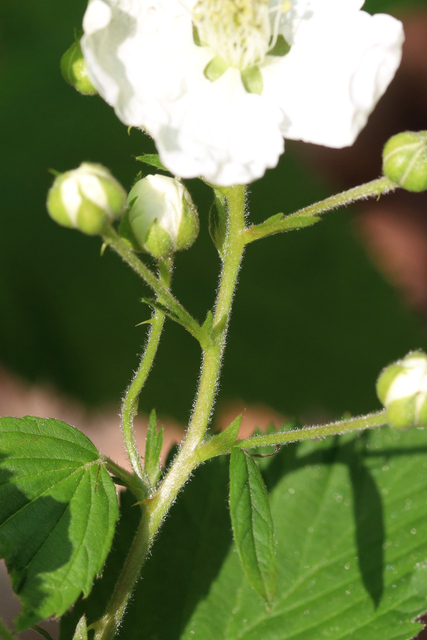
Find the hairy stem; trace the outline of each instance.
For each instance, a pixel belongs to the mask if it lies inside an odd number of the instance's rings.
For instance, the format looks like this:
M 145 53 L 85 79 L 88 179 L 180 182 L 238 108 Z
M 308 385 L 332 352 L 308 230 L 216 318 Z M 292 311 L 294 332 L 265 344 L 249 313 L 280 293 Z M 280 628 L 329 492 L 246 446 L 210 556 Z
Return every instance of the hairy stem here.
M 245 190 L 242 185 L 222 190 L 227 199 L 229 216 L 227 239 L 223 266 L 214 314 L 214 335 L 203 348 L 203 356 L 202 367 L 193 414 L 182 446 L 166 476 L 153 496 L 143 501 L 142 517 L 131 548 L 115 587 L 112 597 L 102 618 L 91 626 L 95 631 L 95 640 L 112 640 L 128 603 L 151 545 L 166 515 L 177 495 L 200 461 L 197 451 L 204 438 L 213 406 L 231 309 L 232 301 L 244 249 L 243 233 L 245 228 Z
M 254 225 L 248 228 L 244 235 L 245 241 L 247 243 L 278 233 L 286 231 L 295 227 L 295 221 L 300 219 L 314 217 L 337 208 L 341 206 L 345 206 L 362 199 L 366 199 L 370 197 L 378 197 L 382 195 L 393 191 L 398 188 L 398 185 L 385 177 L 377 179 L 332 196 L 299 210 L 292 214 L 285 216 L 284 215 L 270 224 L 267 221 L 258 225 Z
M 130 385 L 127 390 L 122 403 L 122 428 L 124 440 L 128 456 L 134 472 L 143 482 L 148 487 L 149 483 L 141 464 L 141 458 L 135 440 L 133 425 L 135 417 L 137 413 L 139 396 L 148 376 L 150 370 L 152 366 L 158 347 L 165 320 L 165 313 L 160 310 L 156 310 L 152 315 L 150 332 L 147 341 L 139 366 Z M 160 269 L 160 280 L 165 287 L 169 288 L 172 269 L 172 259 L 166 259 Z
M 125 240 L 122 239 L 111 225 L 104 233 L 103 238 L 104 243 L 112 248 L 153 290 L 156 294 L 160 303 L 170 312 L 170 317 L 183 326 L 200 342 L 203 340 L 203 335 L 200 325 L 172 294 L 162 280 L 155 275 L 137 256 Z
M 359 430 L 379 427 L 387 424 L 386 411 L 381 409 L 381 411 L 357 417 L 321 425 L 306 427 L 298 429 L 266 435 L 261 435 L 236 441 L 232 446 L 244 449 L 271 445 L 284 444 L 334 435 L 338 435 Z

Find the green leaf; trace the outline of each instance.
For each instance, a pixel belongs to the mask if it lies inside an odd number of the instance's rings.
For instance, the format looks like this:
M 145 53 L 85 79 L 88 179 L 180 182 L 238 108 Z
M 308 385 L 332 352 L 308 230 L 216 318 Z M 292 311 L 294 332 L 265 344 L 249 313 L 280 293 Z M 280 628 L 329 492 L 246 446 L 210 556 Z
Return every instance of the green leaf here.
M 284 217 L 284 226 L 283 230 L 286 231 L 290 230 L 299 229 L 311 226 L 315 224 L 321 220 L 321 218 L 317 216 L 313 216 L 299 215 L 294 214 L 292 215 Z
M 203 445 L 199 450 L 199 460 L 204 461 L 219 455 L 230 453 L 230 450 L 238 435 L 242 419 L 242 415 L 239 415 L 224 431 L 214 436 Z
M 136 157 L 136 160 L 164 171 L 170 173 L 168 169 L 163 165 L 160 159 L 158 154 L 144 154 L 144 155 Z
M 427 557 L 427 429 L 398 432 L 379 428 L 362 437 L 346 437 L 283 447 L 275 457 L 261 460 L 265 482 L 269 493 L 277 543 L 278 589 L 276 600 L 269 611 L 248 584 L 232 541 L 227 504 L 228 475 L 225 457 L 216 458 L 196 469 L 194 478 L 180 494 L 155 543 L 116 640 L 141 640 L 141 628 L 146 639 L 204 640 L 312 640 L 314 636 L 328 640 L 408 640 L 417 635 L 423 626 L 413 620 L 426 610 L 427 572 L 425 561 Z M 128 491 L 121 497 L 122 513 L 112 551 L 102 574 L 88 599 L 81 599 L 63 621 L 60 640 L 71 640 L 78 620 L 85 612 L 89 625 L 102 615 L 105 602 L 110 596 L 132 540 L 139 516 L 133 495 Z
M 88 638 L 88 632 L 87 628 L 86 617 L 83 615 L 80 619 L 76 627 L 75 634 L 74 632 L 73 640 L 87 640 Z
M 22 603 L 22 609 L 16 624 L 17 630 L 22 630 L 47 617 L 62 615 L 82 592 L 86 596 L 90 593 L 95 576 L 100 572 L 110 547 L 118 514 L 117 498 L 113 482 L 105 469 L 102 457 L 87 437 L 72 426 L 58 420 L 27 417 L 21 419 L 11 418 L 0 418 L 0 557 L 4 557 L 12 580 L 12 584 Z
M 145 457 L 144 468 L 150 482 L 153 487 L 155 486 L 161 474 L 160 457 L 163 441 L 163 427 L 157 428 L 156 412 L 152 409 L 149 419 L 149 423 L 146 441 Z
M 255 461 L 248 453 L 236 448 L 231 451 L 230 464 L 230 513 L 234 537 L 241 563 L 250 584 L 257 594 L 266 602 L 270 604 L 274 601 L 277 589 L 277 571 L 275 553 L 274 529 L 270 509 L 268 494 L 259 469 Z
M 238 436 L 242 420 L 242 415 L 239 415 L 222 433 L 216 435 L 212 438 L 212 442 L 219 444 L 224 447 L 227 448 L 231 447 L 233 443 L 234 443 Z
M 224 195 L 216 189 L 214 191 L 214 200 L 209 213 L 209 232 L 213 242 L 219 253 L 221 258 L 224 259 L 224 249 L 227 232 L 227 220 L 228 214 L 227 205 L 227 201 Z
M 185 487 L 155 543 L 119 633 L 118 640 L 140 640 L 142 628 L 146 637 L 190 640 L 311 640 L 314 636 L 331 640 L 410 640 L 422 629 L 414 620 L 426 610 L 427 572 L 425 561 L 427 557 L 427 430 L 400 432 L 383 429 L 370 432 L 367 437 L 346 437 L 283 447 L 275 457 L 262 460 L 263 473 L 269 493 L 277 543 L 278 589 L 276 600 L 269 611 L 248 584 L 232 542 L 226 503 L 228 479 L 224 457 L 216 458 L 195 471 L 195 479 Z M 93 622 L 102 612 L 102 604 L 109 596 L 132 539 L 138 516 L 134 496 L 126 494 L 117 536 L 102 579 L 87 600 L 80 601 L 64 625 L 60 640 L 69 640 L 82 613 L 87 612 L 88 622 Z

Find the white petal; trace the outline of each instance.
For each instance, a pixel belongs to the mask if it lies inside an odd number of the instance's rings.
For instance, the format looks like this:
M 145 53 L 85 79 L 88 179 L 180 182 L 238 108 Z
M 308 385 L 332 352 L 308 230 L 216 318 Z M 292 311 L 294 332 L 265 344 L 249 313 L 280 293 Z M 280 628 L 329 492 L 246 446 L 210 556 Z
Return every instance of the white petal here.
M 372 16 L 362 11 L 324 15 L 305 23 L 298 31 L 294 45 L 281 65 L 272 65 L 266 69 L 266 75 L 276 88 L 278 99 L 289 120 L 283 130 L 284 137 L 335 147 L 351 145 L 365 124 L 370 113 L 392 79 L 401 59 L 401 46 L 404 38 L 401 23 L 387 15 Z
M 364 0 L 291 0 L 292 7 L 284 14 L 282 19 L 283 29 L 283 34 L 288 43 L 292 45 L 294 43 L 296 35 L 300 28 L 304 27 L 305 23 L 323 15 L 331 15 L 344 12 L 359 10 L 364 5 Z
M 210 83 L 202 73 L 213 55 L 209 48 L 196 46 L 193 40 L 191 13 L 195 0 L 90 0 L 84 20 L 85 33 L 82 43 L 90 78 L 102 97 L 113 106 L 118 116 L 124 123 L 145 129 L 154 137 L 163 162 L 175 174 L 184 177 L 202 176 L 219 185 L 246 183 L 262 176 L 266 169 L 275 166 L 284 147 L 283 136 L 338 147 L 351 144 L 393 76 L 400 60 L 400 49 L 403 38 L 401 23 L 385 15 L 371 16 L 359 10 L 364 0 L 291 0 L 292 6 L 282 17 L 283 34 L 292 45 L 290 53 L 282 58 L 269 57 L 260 68 L 265 83 L 262 95 L 249 94 L 244 90 L 238 70 L 230 69 L 218 80 Z
M 280 129 L 283 116 L 275 104 L 261 96 L 247 93 L 244 89 L 238 71 L 230 68 L 220 79 L 213 83 L 202 77 L 191 93 L 174 105 L 172 117 L 169 124 L 162 127 L 156 132 L 156 141 L 162 160 L 171 171 L 184 177 L 201 175 L 215 184 L 223 186 L 250 182 L 262 176 L 267 168 L 276 166 L 284 147 L 283 139 Z

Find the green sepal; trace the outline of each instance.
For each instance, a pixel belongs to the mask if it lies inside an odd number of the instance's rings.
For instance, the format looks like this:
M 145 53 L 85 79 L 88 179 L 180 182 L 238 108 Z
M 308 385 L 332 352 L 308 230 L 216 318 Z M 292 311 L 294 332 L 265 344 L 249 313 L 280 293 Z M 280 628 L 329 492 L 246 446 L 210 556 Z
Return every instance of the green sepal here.
M 254 94 L 261 95 L 263 90 L 263 79 L 262 74 L 257 65 L 241 71 L 241 77 L 243 85 L 246 91 Z
M 152 410 L 149 417 L 149 423 L 146 441 L 145 456 L 144 469 L 152 487 L 155 487 L 162 472 L 160 464 L 160 456 L 163 443 L 163 427 L 157 428 L 156 410 Z
M 118 229 L 120 237 L 127 242 L 134 252 L 142 252 L 142 249 L 133 231 L 132 227 L 130 223 L 129 215 L 130 209 L 128 208 L 123 215 L 120 221 L 119 229 Z
M 158 154 L 144 154 L 144 155 L 136 157 L 136 160 L 166 172 L 170 173 L 168 169 L 163 165 Z
M 163 259 L 169 256 L 173 253 L 174 248 L 172 239 L 168 232 L 155 220 L 148 229 L 148 234 L 146 231 L 146 226 L 144 216 L 138 216 L 133 219 L 133 229 L 136 237 L 140 237 L 141 241 L 141 247 L 147 252 L 157 259 Z
M 405 398 L 401 398 L 393 401 L 388 405 L 386 410 L 387 420 L 390 426 L 397 429 L 403 429 L 417 426 L 416 415 L 416 401 L 417 399 L 416 394 Z
M 79 40 L 76 40 L 63 55 L 60 62 L 60 67 L 63 77 L 67 83 L 74 87 L 77 91 L 83 95 L 95 96 L 98 92 L 92 84 L 87 73 L 87 66 L 81 48 Z
M 183 213 L 179 227 L 178 236 L 176 242 L 175 250 L 183 250 L 191 247 L 197 238 L 199 231 L 199 220 L 197 211 L 193 203 L 189 203 L 184 193 L 182 200 L 182 209 Z
M 395 379 L 397 375 L 405 372 L 405 368 L 401 365 L 396 363 L 386 367 L 380 374 L 376 384 L 376 388 L 377 396 L 383 405 L 386 400 L 387 394 L 389 390 L 391 385 Z
M 290 51 L 291 47 L 285 39 L 283 35 L 279 34 L 276 41 L 275 45 L 268 51 L 268 55 L 274 56 L 281 57 L 285 56 Z
M 228 68 L 227 63 L 223 60 L 220 57 L 216 56 L 207 64 L 204 70 L 204 75 L 209 81 L 213 82 L 220 78 L 225 72 Z
M 214 188 L 214 202 L 213 202 L 209 212 L 209 232 L 212 240 L 222 260 L 224 258 L 224 250 L 227 232 L 227 224 L 228 210 L 226 197 L 218 190 Z
M 193 24 L 192 30 L 193 40 L 196 46 L 203 46 L 203 44 L 200 38 L 200 36 L 197 28 L 196 25 Z
M 274 601 L 277 590 L 277 570 L 275 548 L 274 529 L 267 490 L 256 462 L 249 454 L 238 448 L 233 448 L 230 457 L 230 514 L 235 542 L 242 567 L 252 588 L 266 603 L 270 604 Z

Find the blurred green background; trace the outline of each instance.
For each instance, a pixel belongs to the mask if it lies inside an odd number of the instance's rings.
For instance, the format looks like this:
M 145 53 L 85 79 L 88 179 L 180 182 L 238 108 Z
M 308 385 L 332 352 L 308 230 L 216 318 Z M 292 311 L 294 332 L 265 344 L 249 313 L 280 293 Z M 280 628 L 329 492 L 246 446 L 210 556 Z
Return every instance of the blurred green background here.
M 72 42 L 74 30 L 80 28 L 86 0 L 0 0 L 0 142 L 2 222 L 0 237 L 0 363 L 31 381 L 51 381 L 61 390 L 93 407 L 107 403 L 117 404 L 135 366 L 147 328 L 134 326 L 149 317 L 149 310 L 138 301 L 147 292 L 136 277 L 110 251 L 100 258 L 100 241 L 56 226 L 45 212 L 45 195 L 52 181 L 49 168 L 61 171 L 78 166 L 84 159 L 105 164 L 128 189 L 141 166 L 133 158 L 141 153 L 155 151 L 151 141 L 138 130 L 128 132 L 101 98 L 83 98 L 63 81 L 59 69 L 59 58 Z M 402 307 L 396 292 L 373 267 L 353 228 L 349 213 L 339 210 L 311 229 L 274 237 L 248 247 L 236 297 L 218 403 L 238 398 L 249 404 L 262 402 L 287 415 L 338 415 L 345 411 L 356 413 L 378 408 L 373 385 L 381 367 L 413 348 L 427 348 L 427 336 L 416 316 Z M 196 343 L 181 328 L 168 321 L 157 361 L 141 401 L 141 407 L 184 421 L 189 415 L 201 357 Z M 339 186 L 315 178 L 294 142 L 282 158 L 279 167 L 251 187 L 252 220 L 259 221 L 279 211 L 288 212 L 326 196 Z M 196 180 L 188 184 L 199 206 L 202 233 L 192 249 L 177 256 L 173 291 L 201 321 L 214 298 L 219 260 L 207 233 L 207 217 L 211 193 Z M 398 15 L 403 3 L 381 0 L 367 0 L 365 7 L 373 13 L 384 9 Z M 417 3 L 406 1 L 404 7 L 426 5 L 425 0 Z

